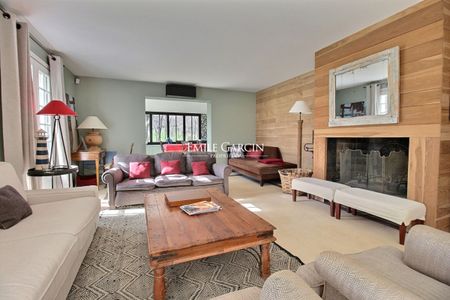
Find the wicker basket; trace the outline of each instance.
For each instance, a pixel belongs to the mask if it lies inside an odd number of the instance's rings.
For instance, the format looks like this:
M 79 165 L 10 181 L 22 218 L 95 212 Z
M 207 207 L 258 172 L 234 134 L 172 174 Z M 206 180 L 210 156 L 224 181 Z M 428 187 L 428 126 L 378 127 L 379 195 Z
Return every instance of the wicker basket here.
M 284 193 L 291 193 L 291 185 L 292 179 L 296 178 L 305 177 L 311 177 L 313 172 L 311 171 L 313 170 L 305 169 L 300 169 L 295 168 L 291 169 L 282 169 L 278 171 L 280 176 L 281 181 L 282 191 Z

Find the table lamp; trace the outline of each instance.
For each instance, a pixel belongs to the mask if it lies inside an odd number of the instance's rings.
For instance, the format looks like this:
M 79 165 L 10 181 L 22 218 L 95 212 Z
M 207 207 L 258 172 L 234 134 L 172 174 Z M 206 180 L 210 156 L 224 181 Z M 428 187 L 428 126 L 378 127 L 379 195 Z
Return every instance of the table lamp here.
M 88 129 L 92 130 L 84 137 L 86 144 L 90 147 L 87 149 L 91 152 L 100 152 L 101 150 L 100 144 L 101 145 L 103 141 L 101 134 L 98 130 L 103 129 L 101 130 L 107 129 L 107 128 L 101 120 L 96 116 L 89 116 L 76 128 L 81 129 Z
M 61 125 L 60 120 L 62 116 L 76 116 L 77 114 L 68 106 L 60 100 L 51 100 L 48 104 L 44 106 L 41 110 L 37 112 L 37 115 L 44 115 L 53 116 L 53 124 L 51 145 L 49 163 L 50 161 L 50 170 L 58 167 L 70 168 L 65 146 L 64 138 Z M 57 150 L 56 135 L 58 131 L 60 133 L 62 144 L 65 161 L 65 165 L 59 166 L 56 165 L 57 161 Z
M 298 148 L 297 159 L 298 159 L 297 163 L 297 167 L 301 169 L 302 161 L 302 124 L 303 126 L 302 114 L 310 114 L 312 113 L 309 107 L 306 102 L 302 100 L 297 100 L 294 104 L 290 110 L 289 113 L 297 113 L 299 114 L 298 127 Z

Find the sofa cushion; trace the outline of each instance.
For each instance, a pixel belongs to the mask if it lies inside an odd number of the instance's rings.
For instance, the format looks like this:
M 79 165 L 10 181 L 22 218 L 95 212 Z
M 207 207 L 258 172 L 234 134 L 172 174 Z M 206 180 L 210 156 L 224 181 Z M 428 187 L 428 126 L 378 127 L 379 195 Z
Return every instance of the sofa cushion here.
M 144 179 L 126 179 L 116 185 L 116 191 L 127 191 L 146 190 L 151 190 L 155 188 L 155 183 L 154 179 L 150 178 L 146 178 Z
M 181 174 L 186 174 L 186 159 L 185 155 L 181 152 L 162 152 L 164 153 L 159 153 L 154 156 L 154 167 L 155 171 L 154 176 L 160 175 L 161 173 L 161 161 L 165 161 L 178 160 L 180 161 L 180 164 Z
M 189 152 L 187 153 L 186 154 L 186 174 L 188 174 L 193 173 L 192 166 L 192 162 L 205 161 L 206 161 L 208 169 L 211 174 L 213 174 L 213 167 L 212 167 L 216 162 L 215 152 Z
M 189 179 L 192 180 L 192 185 L 197 186 L 201 186 L 214 185 L 223 183 L 224 180 L 222 178 L 212 175 L 202 175 L 194 176 L 196 175 L 191 175 L 190 174 Z
M 210 175 L 210 172 L 208 168 L 207 163 L 206 161 L 195 161 L 191 163 L 192 170 L 194 175 L 196 176 L 203 175 Z
M 1 267 L 0 278 L 0 299 L 45 299 L 46 293 L 56 276 L 65 276 L 59 272 L 71 252 L 76 250 L 74 249 L 77 238 L 70 234 L 45 234 L 24 239 L 5 241 L 0 241 L 0 263 Z
M 153 157 L 145 154 L 131 154 L 127 155 L 121 154 L 115 155 L 113 161 L 114 165 L 112 166 L 120 168 L 126 177 L 130 176 L 129 175 L 129 163 L 132 162 L 142 162 L 146 161 L 150 162 L 153 167 L 154 165 L 154 161 Z M 155 174 L 154 170 L 155 169 L 151 170 L 151 174 Z
M 4 175 L 0 177 L 0 187 L 4 186 L 9 185 L 15 188 L 21 195 L 24 199 L 28 199 L 22 184 L 19 179 L 16 172 L 11 164 L 6 162 L 0 162 L 0 174 Z
M 32 210 L 30 206 L 27 202 L 16 189 L 9 185 L 0 188 L 0 229 L 7 229 L 13 226 L 32 214 Z
M 180 174 L 181 172 L 180 164 L 180 160 L 174 160 L 166 161 L 162 160 L 160 163 L 161 171 L 161 175 L 167 175 L 176 174 Z
M 129 167 L 130 172 L 129 174 L 129 178 L 132 179 L 141 179 L 150 178 L 151 176 L 151 163 L 149 162 L 130 162 Z
M 258 159 L 262 156 L 263 152 L 260 150 L 251 150 L 246 153 L 246 157 L 252 159 Z
M 44 203 L 40 204 L 32 205 L 33 214 L 9 229 L 0 231 L 0 241 L 17 240 L 42 235 L 57 233 L 66 233 L 72 235 L 78 235 L 84 228 L 90 224 L 93 218 L 98 218 L 100 203 L 98 198 L 88 197 L 81 197 L 72 199 Z
M 155 178 L 155 182 L 156 186 L 161 187 L 167 187 L 184 186 L 188 186 L 192 185 L 192 181 L 186 175 L 182 174 L 172 174 L 168 175 L 162 175 L 158 176 Z

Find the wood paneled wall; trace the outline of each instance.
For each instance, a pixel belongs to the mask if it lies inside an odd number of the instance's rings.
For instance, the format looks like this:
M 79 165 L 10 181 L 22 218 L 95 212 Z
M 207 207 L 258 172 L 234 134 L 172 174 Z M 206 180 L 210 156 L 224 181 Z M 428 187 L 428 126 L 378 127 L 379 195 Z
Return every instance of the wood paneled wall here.
M 309 72 L 273 86 L 269 88 L 257 92 L 256 99 L 257 107 L 256 142 L 270 146 L 276 146 L 280 148 L 284 160 L 293 163 L 297 163 L 298 131 L 298 115 L 288 113 L 288 112 L 296 100 L 305 100 L 310 106 L 313 111 L 314 103 L 314 72 Z M 313 115 L 303 115 L 303 144 L 308 143 L 312 143 L 312 125 Z M 305 168 L 312 168 L 312 153 L 303 151 L 302 154 L 302 166 Z
M 427 207 L 427 224 L 450 231 L 450 130 L 449 115 L 450 79 L 450 23 L 448 15 L 450 10 L 449 0 L 425 0 L 410 8 L 348 37 L 317 52 L 315 56 L 315 104 L 314 119 L 315 137 L 314 176 L 326 179 L 326 138 L 331 137 L 410 137 L 408 191 L 408 198 L 423 202 Z M 395 46 L 400 46 L 400 124 L 376 126 L 341 127 L 328 128 L 328 81 L 329 71 L 328 70 Z

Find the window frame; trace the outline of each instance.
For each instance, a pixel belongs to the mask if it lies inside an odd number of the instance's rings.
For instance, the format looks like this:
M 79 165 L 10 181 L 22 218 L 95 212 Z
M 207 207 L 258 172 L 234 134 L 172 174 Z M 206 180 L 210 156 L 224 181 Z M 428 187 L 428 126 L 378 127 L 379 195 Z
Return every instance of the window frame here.
M 199 140 L 201 140 L 201 128 L 202 122 L 201 113 L 189 113 L 169 112 L 165 112 L 147 111 L 146 116 L 150 117 L 149 122 L 148 131 L 149 141 L 147 141 L 147 145 L 159 145 L 167 142 L 157 141 L 153 141 L 153 134 L 152 136 L 153 128 L 153 124 L 152 119 L 153 115 L 165 115 L 166 117 L 167 135 L 170 139 L 171 133 L 171 129 L 169 125 L 170 121 L 170 116 L 183 116 L 183 141 L 173 141 L 174 144 L 180 144 L 186 142 L 186 116 L 198 117 L 198 130 Z

